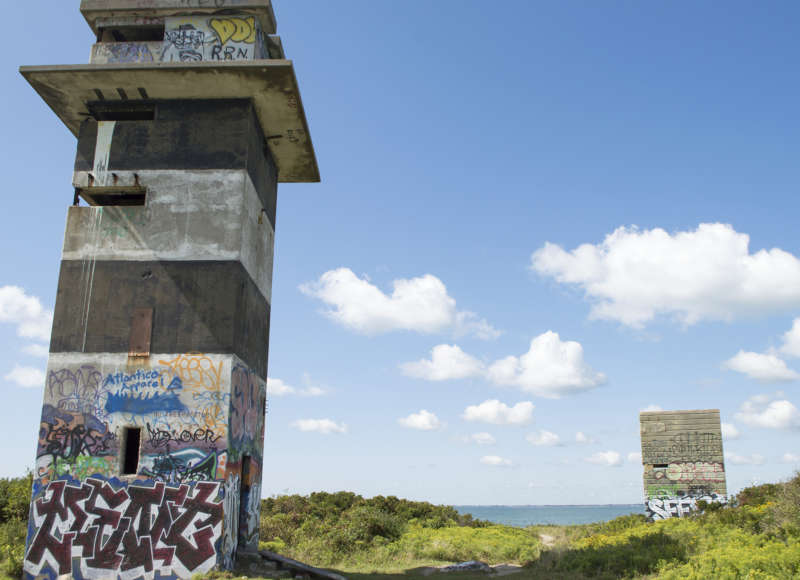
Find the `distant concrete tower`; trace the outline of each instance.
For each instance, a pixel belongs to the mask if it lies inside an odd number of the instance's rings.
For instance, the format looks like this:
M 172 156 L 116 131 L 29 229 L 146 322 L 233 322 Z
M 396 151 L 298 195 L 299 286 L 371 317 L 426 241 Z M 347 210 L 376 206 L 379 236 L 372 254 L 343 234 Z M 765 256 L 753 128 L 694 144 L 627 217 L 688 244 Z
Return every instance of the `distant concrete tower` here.
M 232 568 L 238 552 L 257 549 L 262 471 L 265 405 L 277 182 L 319 182 L 319 174 L 291 61 L 285 60 L 270 0 L 82 0 L 80 9 L 97 38 L 88 65 L 22 67 L 23 75 L 77 138 L 73 205 L 68 213 L 44 396 L 24 568 L 26 578 L 184 578 L 216 568 Z
M 727 503 L 726 479 L 719 410 L 703 410 L 640 412 L 642 456 L 644 471 L 644 491 L 648 515 L 654 520 L 686 515 L 697 509 L 697 501 Z

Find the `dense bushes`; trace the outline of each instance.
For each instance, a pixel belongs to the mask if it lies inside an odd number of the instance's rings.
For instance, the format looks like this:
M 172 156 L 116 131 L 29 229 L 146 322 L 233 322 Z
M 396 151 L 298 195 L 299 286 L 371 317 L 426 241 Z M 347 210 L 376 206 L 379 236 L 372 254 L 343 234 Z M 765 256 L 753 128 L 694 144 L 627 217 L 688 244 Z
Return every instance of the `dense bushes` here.
M 574 573 L 583 578 L 632 578 L 644 576 L 673 580 L 718 578 L 787 579 L 800 577 L 800 474 L 788 482 L 747 488 L 737 498 L 738 506 L 721 509 L 709 509 L 706 513 L 687 518 L 648 523 L 641 516 L 627 516 L 602 524 L 592 524 L 574 532 L 569 547 L 555 557 L 546 559 L 551 570 L 561 573 Z
M 492 562 L 507 561 L 527 563 L 539 556 L 539 540 L 528 531 L 490 524 L 459 513 L 451 507 L 381 496 L 367 499 L 349 492 L 333 493 L 314 493 L 306 497 L 294 495 L 267 499 L 262 502 L 261 531 L 262 545 L 295 558 L 326 566 L 335 565 L 350 568 L 400 569 L 416 565 L 467 560 L 477 558 Z
M 32 477 L 29 473 L 28 476 L 10 479 L 4 478 L 0 480 L 0 570 L 6 577 L 19 578 L 22 574 L 22 566 L 24 555 L 24 547 L 27 530 L 28 513 L 31 497 Z

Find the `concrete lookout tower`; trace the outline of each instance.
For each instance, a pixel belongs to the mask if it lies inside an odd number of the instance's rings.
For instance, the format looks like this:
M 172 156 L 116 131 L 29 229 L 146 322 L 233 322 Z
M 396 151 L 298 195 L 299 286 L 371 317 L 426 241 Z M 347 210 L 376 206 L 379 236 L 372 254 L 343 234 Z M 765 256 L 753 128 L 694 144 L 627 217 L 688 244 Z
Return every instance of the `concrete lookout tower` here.
M 720 416 L 719 409 L 701 410 L 640 412 L 640 419 L 644 489 L 647 512 L 651 519 L 665 519 L 687 515 L 698 509 L 698 502 L 715 503 L 727 503 L 726 477 Z
M 80 9 L 97 38 L 88 65 L 22 67 L 21 73 L 77 138 L 73 205 L 68 212 L 40 428 L 24 569 L 27 578 L 184 578 L 216 568 L 232 568 L 238 552 L 257 549 L 263 446 L 277 182 L 319 182 L 319 174 L 291 61 L 285 60 L 270 0 L 82 0 Z

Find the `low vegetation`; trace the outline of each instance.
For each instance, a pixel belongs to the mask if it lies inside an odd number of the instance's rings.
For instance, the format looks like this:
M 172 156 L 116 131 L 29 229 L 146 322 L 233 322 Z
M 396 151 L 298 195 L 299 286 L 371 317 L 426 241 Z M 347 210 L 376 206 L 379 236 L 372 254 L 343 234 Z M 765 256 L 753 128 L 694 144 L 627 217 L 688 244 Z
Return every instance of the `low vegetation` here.
M 404 574 L 406 580 L 424 577 L 414 568 L 477 559 L 491 564 L 514 563 L 526 566 L 515 578 L 581 579 L 658 578 L 667 580 L 720 578 L 775 579 L 800 578 L 800 473 L 788 482 L 749 487 L 736 496 L 736 507 L 706 506 L 703 515 L 651 523 L 640 515 L 625 516 L 606 523 L 576 526 L 534 526 L 524 529 L 495 525 L 460 515 L 454 508 L 381 496 L 369 499 L 347 492 L 275 497 L 263 501 L 261 525 L 262 547 L 308 563 L 343 571 L 353 580 L 374 580 Z M 30 476 L 0 480 L 0 576 L 7 578 L 21 577 L 31 482 Z M 447 576 L 463 580 L 485 577 L 474 572 Z M 230 573 L 213 573 L 214 578 L 232 577 Z
M 491 563 L 507 562 L 530 563 L 538 559 L 540 542 L 537 536 L 526 530 L 496 525 L 474 519 L 468 515 L 460 515 L 454 508 L 381 496 L 367 499 L 349 492 L 314 493 L 306 497 L 296 495 L 267 499 L 262 504 L 261 530 L 262 547 L 317 566 L 332 567 L 346 571 L 372 571 L 397 572 L 420 566 L 434 565 L 477 559 Z
M 0 479 L 0 575 L 9 578 L 20 578 L 23 571 L 22 567 L 27 527 L 28 512 L 31 498 L 32 477 L 30 474 L 24 477 L 8 479 Z

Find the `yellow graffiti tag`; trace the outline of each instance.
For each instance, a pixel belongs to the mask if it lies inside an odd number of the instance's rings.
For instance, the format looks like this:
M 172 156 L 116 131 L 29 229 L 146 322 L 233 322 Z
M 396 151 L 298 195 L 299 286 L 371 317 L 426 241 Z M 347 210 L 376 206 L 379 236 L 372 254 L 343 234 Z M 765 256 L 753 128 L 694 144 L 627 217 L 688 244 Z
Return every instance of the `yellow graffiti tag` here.
M 222 19 L 214 18 L 209 21 L 210 26 L 216 33 L 219 38 L 222 45 L 230 41 L 249 44 L 254 44 L 256 37 L 255 17 L 249 17 L 247 18 L 228 18 Z
M 174 359 L 169 361 L 160 360 L 159 363 L 168 366 L 178 376 L 185 387 L 203 388 L 210 390 L 218 390 L 220 386 L 220 382 L 222 370 L 222 361 L 216 366 L 208 356 L 190 354 L 188 355 L 181 355 Z

